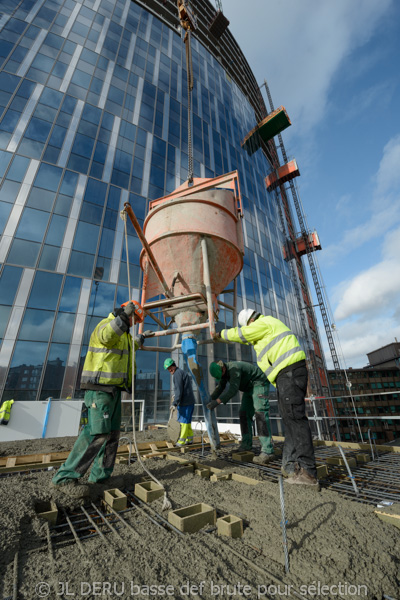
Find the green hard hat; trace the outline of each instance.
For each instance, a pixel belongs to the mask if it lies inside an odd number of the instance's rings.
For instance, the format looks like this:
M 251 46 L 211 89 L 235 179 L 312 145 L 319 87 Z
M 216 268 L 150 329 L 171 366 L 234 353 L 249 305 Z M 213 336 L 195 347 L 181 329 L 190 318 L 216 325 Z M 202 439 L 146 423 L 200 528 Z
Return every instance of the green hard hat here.
M 222 365 L 219 363 L 213 362 L 210 364 L 209 371 L 211 375 L 211 376 L 218 380 L 222 379 Z
M 169 358 L 168 358 L 164 360 L 164 369 L 166 370 L 170 367 L 176 364 L 173 359 Z

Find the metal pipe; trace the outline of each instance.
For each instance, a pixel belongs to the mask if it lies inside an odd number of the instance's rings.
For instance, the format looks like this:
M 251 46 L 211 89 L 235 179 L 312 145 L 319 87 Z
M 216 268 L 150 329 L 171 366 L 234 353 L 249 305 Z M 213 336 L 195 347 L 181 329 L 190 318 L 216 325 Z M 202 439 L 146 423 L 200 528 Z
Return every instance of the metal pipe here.
M 204 283 L 206 287 L 206 292 L 210 335 L 213 338 L 215 335 L 215 325 L 213 305 L 212 297 L 210 273 L 208 255 L 206 238 L 205 240 L 204 236 L 201 240 L 201 245 L 203 261 L 203 271 Z
M 339 445 L 338 447 L 341 454 L 350 478 L 355 492 L 357 496 L 359 495 L 359 491 L 355 481 L 355 479 L 353 475 L 349 465 L 342 447 Z
M 147 254 L 148 259 L 154 271 L 156 276 L 160 283 L 163 289 L 166 296 L 171 298 L 171 293 L 158 265 L 153 253 L 144 235 L 140 225 L 136 217 L 130 204 L 127 201 L 124 205 L 124 209 L 128 214 L 138 236 Z
M 170 329 L 162 331 L 154 332 L 154 334 L 150 337 L 159 337 L 176 334 L 177 333 L 185 333 L 185 332 L 189 333 L 193 331 L 197 331 L 203 329 L 205 329 L 209 327 L 209 323 L 201 323 L 203 324 L 192 325 Z
M 374 461 L 375 460 L 373 448 L 371 439 L 371 435 L 370 434 L 371 430 L 369 428 L 368 431 L 368 437 L 370 445 L 371 451 L 372 460 Z
M 282 521 L 281 522 L 283 543 L 285 562 L 285 569 L 286 573 L 289 573 L 289 560 L 287 539 L 286 528 L 285 504 L 284 499 L 283 479 L 281 475 L 279 475 L 279 487 L 280 495 L 281 513 L 281 517 Z
M 153 310 L 157 308 L 162 308 L 184 303 L 194 300 L 199 300 L 206 304 L 206 298 L 201 293 L 197 292 L 198 293 L 193 293 L 182 296 L 172 297 L 151 302 L 145 303 L 144 308 L 146 310 Z

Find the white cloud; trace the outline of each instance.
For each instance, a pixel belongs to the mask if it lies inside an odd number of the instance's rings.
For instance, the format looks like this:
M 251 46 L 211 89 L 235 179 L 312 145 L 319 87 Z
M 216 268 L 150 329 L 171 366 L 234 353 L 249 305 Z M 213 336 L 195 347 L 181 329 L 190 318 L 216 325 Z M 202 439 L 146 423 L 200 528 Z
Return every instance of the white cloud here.
M 244 8 L 242 0 L 230 0 L 224 4 L 224 12 L 231 23 L 230 29 L 243 51 L 260 84 L 267 78 L 275 105 L 285 104 L 292 121 L 296 123 L 296 133 L 309 135 L 311 128 L 321 121 L 325 114 L 329 98 L 330 86 L 344 59 L 356 48 L 367 42 L 375 30 L 381 18 L 386 15 L 393 0 L 351 0 L 336 0 L 332 2 L 319 2 L 315 0 L 287 0 L 283 2 L 266 2 L 262 0 L 253 0 L 250 11 Z
M 395 321 L 389 317 L 381 317 L 373 320 L 359 320 L 355 322 L 344 325 L 338 329 L 338 334 L 335 338 L 335 343 L 341 365 L 347 368 L 351 367 L 355 368 L 367 366 L 368 362 L 367 354 L 395 341 L 395 337 L 400 338 L 400 323 Z M 330 357 L 330 351 L 326 342 L 324 349 L 328 364 L 328 368 L 333 368 Z
M 359 215 L 359 224 L 354 227 L 345 229 L 341 239 L 336 239 L 334 243 L 324 249 L 323 259 L 325 264 L 337 263 L 339 259 L 349 254 L 366 243 L 371 243 L 377 238 L 381 239 L 388 232 L 400 222 L 400 135 L 396 135 L 385 145 L 379 167 L 373 179 L 375 187 L 372 193 L 372 200 L 363 206 L 363 210 Z

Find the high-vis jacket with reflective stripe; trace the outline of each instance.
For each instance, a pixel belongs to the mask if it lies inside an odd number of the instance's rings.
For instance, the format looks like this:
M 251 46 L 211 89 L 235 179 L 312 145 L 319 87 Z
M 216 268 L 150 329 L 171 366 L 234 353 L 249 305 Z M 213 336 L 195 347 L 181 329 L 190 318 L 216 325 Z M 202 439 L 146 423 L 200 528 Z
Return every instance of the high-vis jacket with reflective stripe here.
M 253 345 L 257 355 L 257 363 L 260 368 L 267 377 L 271 383 L 274 383 L 278 375 L 281 370 L 306 358 L 305 354 L 301 348 L 296 337 L 286 325 L 279 320 L 271 316 L 260 316 L 256 321 L 252 322 L 247 326 L 221 330 L 221 338 L 227 341 Z
M 130 390 L 132 382 L 132 342 L 128 326 L 121 318 L 110 313 L 108 317 L 98 324 L 91 335 L 87 354 L 85 360 L 81 378 L 81 389 L 96 389 L 97 385 L 116 386 Z M 139 345 L 135 340 L 135 351 Z
M 10 417 L 11 412 L 11 408 L 14 402 L 13 398 L 12 400 L 4 401 L 1 406 L 0 409 L 0 424 L 5 425 L 3 424 L 8 424 Z

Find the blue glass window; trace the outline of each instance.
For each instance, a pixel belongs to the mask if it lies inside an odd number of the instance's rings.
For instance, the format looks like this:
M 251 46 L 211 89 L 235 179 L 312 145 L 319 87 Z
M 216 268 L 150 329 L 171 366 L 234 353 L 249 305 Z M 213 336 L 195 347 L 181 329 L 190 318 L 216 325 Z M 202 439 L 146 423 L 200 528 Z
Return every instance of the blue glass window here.
M 91 294 L 87 313 L 92 317 L 95 316 L 100 317 L 100 319 L 107 317 L 114 309 L 115 285 L 97 281 L 92 286 Z
M 19 334 L 19 340 L 44 342 L 49 340 L 53 324 L 55 312 L 51 311 L 31 309 L 27 309 L 25 313 Z
M 55 325 L 53 334 L 52 339 L 53 342 L 66 343 L 68 344 L 70 341 L 74 326 L 75 318 L 75 313 L 63 313 L 59 312 Z
M 56 269 L 59 253 L 59 247 L 56 247 L 48 245 L 44 245 L 40 258 L 38 266 L 41 269 L 53 271 Z
M 119 208 L 121 190 L 118 188 L 111 186 L 110 186 L 108 198 L 107 203 L 107 208 L 109 209 L 118 210 Z
M 13 93 L 20 82 L 21 78 L 11 74 L 4 72 L 0 72 L 0 90 L 8 92 Z M 13 46 L 12 43 L 10 50 Z
M 80 278 L 72 277 L 66 277 L 62 295 L 59 308 L 59 311 L 70 312 L 75 313 L 77 308 L 79 299 L 82 280 Z
M 56 191 L 59 185 L 60 179 L 62 174 L 62 170 L 61 168 L 45 164 L 41 164 L 37 175 L 34 183 L 35 187 L 39 187 L 48 190 L 52 191 Z
M 9 266 L 5 266 L 2 274 L 0 280 L 0 304 L 8 305 L 12 305 L 14 301 L 15 297 L 19 284 L 22 272 L 22 269 L 20 268 Z
M 26 389 L 37 390 L 39 386 L 41 373 L 47 349 L 48 344 L 28 341 L 21 341 L 16 343 L 13 357 L 7 379 L 6 385 L 6 389 Z M 18 395 L 15 399 L 21 399 Z M 33 397 L 28 399 L 35 399 Z
M 55 246 L 60 246 L 62 242 L 66 227 L 68 219 L 65 217 L 58 215 L 53 215 L 46 237 L 46 243 Z
M 94 261 L 94 254 L 86 254 L 81 252 L 73 251 L 72 250 L 68 270 L 69 274 L 79 275 L 80 276 L 89 278 L 92 276 Z
M 111 258 L 112 256 L 114 240 L 115 235 L 115 231 L 110 229 L 104 228 L 102 232 L 101 241 L 99 251 L 99 256 Z
M 26 130 L 24 137 L 37 141 L 41 142 L 45 142 L 47 138 L 51 128 L 51 124 L 41 119 L 33 117 L 30 122 Z
M 69 346 L 65 344 L 52 343 L 50 347 L 47 362 L 40 399 L 44 399 L 50 396 L 53 397 L 58 397 L 61 391 L 64 373 L 69 351 Z
M 78 174 L 70 171 L 66 171 L 60 188 L 60 193 L 69 196 L 74 196 L 75 191 L 78 179 Z
M 49 214 L 45 212 L 29 208 L 25 208 L 16 232 L 16 237 L 19 238 L 31 241 L 42 242 L 46 230 L 49 217 Z
M 81 210 L 80 217 L 80 221 L 82 221 L 98 225 L 100 225 L 102 218 L 103 213 L 103 209 L 96 205 L 88 202 L 84 202 Z
M 42 210 L 51 211 L 54 202 L 55 194 L 54 192 L 48 191 L 36 187 L 32 187 L 31 191 L 27 201 L 27 205 L 34 208 L 38 208 Z
M 15 239 L 12 244 L 8 257 L 7 262 L 12 264 L 24 266 L 29 267 L 35 267 L 37 259 L 41 244 L 34 242 L 30 242 L 23 240 L 19 239 Z
M 4 175 L 7 169 L 11 159 L 13 155 L 10 153 L 2 151 L 0 151 L 0 175 L 1 179 Z
M 12 181 L 22 182 L 24 178 L 30 162 L 31 161 L 27 158 L 16 155 L 18 156 L 15 156 L 7 175 L 7 179 L 14 180 Z
M 91 253 L 93 254 L 96 252 L 97 248 L 98 239 L 100 230 L 98 226 L 84 222 L 78 222 L 78 224 L 75 236 L 73 247 L 74 250 Z
M 8 109 L 0 124 L 0 130 L 8 132 L 13 133 L 16 126 L 21 116 L 20 112 L 14 110 Z
M 6 180 L 3 184 L 0 190 L 0 200 L 4 202 L 14 203 L 19 192 L 20 188 L 20 184 L 16 182 L 11 182 Z
M 7 203 L 0 201 L 0 235 L 2 234 L 8 220 L 11 211 L 13 206 L 9 203 Z
M 37 271 L 27 306 L 30 308 L 35 308 L 55 310 L 57 305 L 61 284 L 63 276 L 60 274 L 53 274 L 41 271 Z
M 104 207 L 105 202 L 105 198 L 107 189 L 107 185 L 99 181 L 89 178 L 88 181 L 84 197 L 85 201 L 91 202 L 99 205 Z
M 0 306 L 0 340 L 2 339 L 6 330 L 10 313 L 12 307 L 10 306 Z

